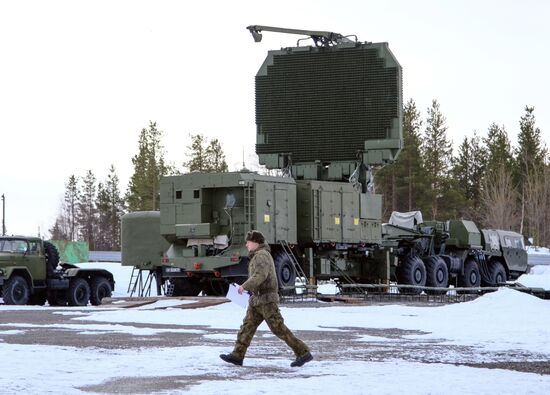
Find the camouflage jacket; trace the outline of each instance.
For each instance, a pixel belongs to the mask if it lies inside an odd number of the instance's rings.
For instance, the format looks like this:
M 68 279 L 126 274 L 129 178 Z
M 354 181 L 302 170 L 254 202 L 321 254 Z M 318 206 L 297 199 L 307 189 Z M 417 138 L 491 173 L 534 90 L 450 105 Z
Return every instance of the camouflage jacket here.
M 249 255 L 250 260 L 248 268 L 248 280 L 242 284 L 243 288 L 252 293 L 249 304 L 255 306 L 279 301 L 277 280 L 273 258 L 270 253 L 270 247 L 266 244 L 261 244 L 257 250 L 251 252 Z

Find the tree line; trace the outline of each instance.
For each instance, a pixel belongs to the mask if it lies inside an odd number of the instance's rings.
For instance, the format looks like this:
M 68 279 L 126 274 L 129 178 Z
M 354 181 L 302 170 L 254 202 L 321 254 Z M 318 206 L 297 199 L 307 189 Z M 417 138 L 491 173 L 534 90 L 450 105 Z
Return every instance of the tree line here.
M 157 128 L 156 122 L 150 122 L 148 126 L 140 131 L 138 139 L 138 152 L 132 157 L 133 171 L 125 194 L 121 191 L 119 178 L 112 164 L 106 180 L 98 182 L 97 178 L 90 169 L 83 177 L 71 175 L 65 185 L 65 191 L 59 212 L 49 232 L 52 240 L 84 241 L 88 243 L 90 250 L 113 251 L 120 251 L 120 227 L 121 217 L 127 212 L 138 211 L 159 210 L 160 181 L 163 176 L 181 174 L 177 167 L 166 163 L 165 152 L 162 142 L 163 132 Z M 204 172 L 223 172 L 228 170 L 224 152 L 218 139 L 209 140 L 201 134 L 190 135 L 191 144 L 187 148 L 187 160 L 183 164 L 183 168 L 189 172 L 197 171 Z
M 520 119 L 517 134 L 517 144 L 513 146 L 506 128 L 494 122 L 489 126 L 485 135 L 481 136 L 474 132 L 473 136 L 464 138 L 455 153 L 449 136 L 446 119 L 437 100 L 433 100 L 424 120 L 414 101 L 410 99 L 403 107 L 403 127 L 404 147 L 395 162 L 376 171 L 376 191 L 383 194 L 384 220 L 388 219 L 392 211 L 422 211 L 425 220 L 470 219 L 484 227 L 512 230 L 534 239 L 534 243 L 541 245 L 550 245 L 550 183 L 544 182 L 550 178 L 550 168 L 548 152 L 535 121 L 534 107 L 526 106 Z

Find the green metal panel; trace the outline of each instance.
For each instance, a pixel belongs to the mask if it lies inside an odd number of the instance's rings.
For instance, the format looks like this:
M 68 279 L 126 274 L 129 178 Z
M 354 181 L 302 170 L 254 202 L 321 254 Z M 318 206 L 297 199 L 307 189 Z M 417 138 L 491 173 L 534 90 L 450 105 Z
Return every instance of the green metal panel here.
M 219 228 L 218 224 L 210 223 L 201 223 L 197 224 L 176 224 L 176 236 L 180 238 L 202 238 L 215 237 L 219 232 Z
M 463 248 L 481 248 L 482 245 L 481 240 L 481 234 L 474 222 L 466 220 L 448 220 L 447 226 L 449 234 L 449 238 L 446 243 L 448 245 Z
M 226 235 L 231 238 L 231 242 L 244 244 L 244 237 L 249 230 L 257 229 L 263 232 L 268 243 L 275 243 L 279 240 L 286 240 L 291 243 L 296 243 L 296 188 L 294 180 L 290 178 L 264 176 L 247 172 L 236 173 L 193 173 L 177 176 L 166 177 L 161 180 L 161 234 L 172 243 L 179 239 L 182 244 L 189 238 L 199 237 L 196 233 L 194 237 L 190 232 L 194 225 L 210 224 L 210 230 L 200 228 L 201 238 L 209 232 L 208 236 Z
M 521 234 L 511 231 L 497 230 L 501 246 L 504 259 L 509 269 L 513 271 L 524 272 L 527 268 L 527 253 L 524 247 L 523 241 L 523 237 Z
M 72 264 L 76 263 L 89 262 L 89 248 L 88 243 L 84 242 L 74 241 L 66 241 L 52 240 L 51 242 L 55 245 L 59 252 L 61 262 L 72 263 Z
M 125 214 L 122 218 L 121 225 L 121 255 L 122 265 L 129 266 L 135 266 L 144 269 L 150 269 L 160 264 L 163 255 L 170 246 L 164 238 L 162 238 L 159 231 L 160 227 L 160 213 L 157 211 L 143 211 Z
M 276 222 L 275 215 L 277 203 L 274 196 L 275 184 L 262 182 L 255 182 L 255 197 L 254 201 L 255 205 L 255 227 L 264 234 L 264 236 L 269 243 L 273 243 L 276 238 L 276 231 L 275 226 Z
M 361 219 L 361 236 L 360 238 L 362 242 L 367 243 L 382 243 L 382 228 L 381 223 L 377 220 L 369 220 Z
M 360 198 L 360 212 L 361 218 L 363 218 L 380 221 L 382 214 L 382 195 L 369 193 L 361 193 Z
M 337 242 L 354 243 L 359 242 L 363 233 L 360 211 L 360 194 L 350 183 L 342 183 L 308 180 L 297 180 L 297 199 L 299 208 L 297 220 L 299 241 L 303 243 L 320 242 Z
M 360 221 L 359 196 L 356 191 L 347 191 L 342 193 L 342 235 L 343 241 L 348 243 L 357 242 L 360 237 Z

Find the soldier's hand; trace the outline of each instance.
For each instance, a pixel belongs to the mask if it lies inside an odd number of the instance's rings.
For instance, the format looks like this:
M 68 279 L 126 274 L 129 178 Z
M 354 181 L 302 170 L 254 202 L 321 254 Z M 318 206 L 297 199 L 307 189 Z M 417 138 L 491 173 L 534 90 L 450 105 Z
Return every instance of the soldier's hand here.
M 239 286 L 238 291 L 239 294 L 243 294 L 244 290 L 245 289 L 241 286 Z

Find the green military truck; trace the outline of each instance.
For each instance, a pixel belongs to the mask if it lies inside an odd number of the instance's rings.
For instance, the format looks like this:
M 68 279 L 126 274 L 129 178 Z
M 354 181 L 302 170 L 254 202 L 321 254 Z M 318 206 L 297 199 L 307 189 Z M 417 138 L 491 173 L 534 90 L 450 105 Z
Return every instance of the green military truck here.
M 57 248 L 51 243 L 37 237 L 3 236 L 0 239 L 0 290 L 5 304 L 12 305 L 44 305 L 47 300 L 51 306 L 86 306 L 89 302 L 93 305 L 99 305 L 104 297 L 110 297 L 114 288 L 114 277 L 109 271 L 101 269 L 84 269 L 67 263 L 59 264 L 59 254 Z
M 451 284 L 461 288 L 473 288 L 483 286 L 494 286 L 516 278 L 528 271 L 527 255 L 521 234 L 510 231 L 490 229 L 479 229 L 474 222 L 466 220 L 432 221 L 423 222 L 421 212 L 401 213 L 394 212 L 391 217 L 389 223 L 383 225 L 384 248 L 390 251 L 391 258 L 390 273 L 399 283 L 419 287 L 408 289 L 412 293 L 419 293 L 424 286 L 435 288 L 445 288 Z M 432 289 L 428 292 L 445 292 Z

